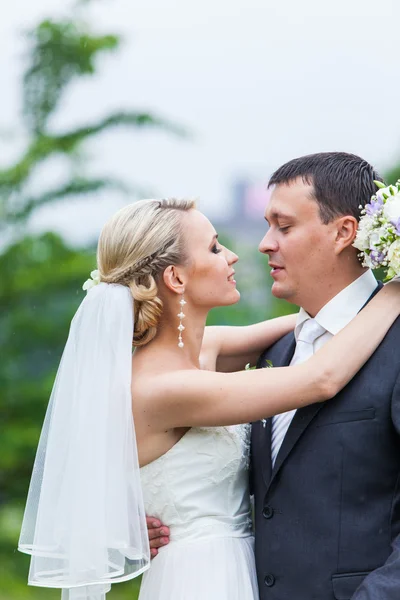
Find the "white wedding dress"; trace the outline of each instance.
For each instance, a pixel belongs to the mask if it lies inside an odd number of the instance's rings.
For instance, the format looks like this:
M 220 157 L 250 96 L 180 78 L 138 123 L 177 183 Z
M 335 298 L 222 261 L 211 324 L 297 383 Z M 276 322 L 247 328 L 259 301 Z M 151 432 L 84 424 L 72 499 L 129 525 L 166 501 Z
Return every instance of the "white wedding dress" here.
M 141 469 L 141 474 L 146 514 L 160 519 L 162 523 L 170 528 L 170 544 L 161 548 L 143 577 L 139 600 L 257 600 L 258 594 L 255 566 L 248 483 L 249 443 L 250 425 L 190 429 L 172 449 L 158 459 Z

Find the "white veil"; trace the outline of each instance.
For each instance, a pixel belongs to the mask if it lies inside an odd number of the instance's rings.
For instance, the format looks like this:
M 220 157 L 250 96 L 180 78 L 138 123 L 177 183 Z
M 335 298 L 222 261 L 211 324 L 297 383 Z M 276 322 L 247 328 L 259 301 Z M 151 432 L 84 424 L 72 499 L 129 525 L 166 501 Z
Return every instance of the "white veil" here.
M 63 589 L 62 600 L 103 600 L 111 584 L 134 578 L 149 567 L 150 557 L 131 404 L 131 371 L 133 328 L 133 300 L 129 289 L 122 285 L 101 283 L 90 290 L 74 316 L 49 403 L 35 461 L 19 543 L 19 550 L 32 555 L 28 584 Z

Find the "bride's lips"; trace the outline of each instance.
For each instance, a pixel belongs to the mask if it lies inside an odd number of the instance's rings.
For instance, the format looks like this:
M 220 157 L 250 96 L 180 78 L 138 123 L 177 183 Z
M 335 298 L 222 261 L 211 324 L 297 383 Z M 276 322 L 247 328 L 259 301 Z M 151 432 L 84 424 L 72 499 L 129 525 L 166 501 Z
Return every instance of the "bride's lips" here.
M 235 284 L 236 284 L 236 282 L 234 278 L 235 271 L 233 271 L 228 277 L 228 282 Z

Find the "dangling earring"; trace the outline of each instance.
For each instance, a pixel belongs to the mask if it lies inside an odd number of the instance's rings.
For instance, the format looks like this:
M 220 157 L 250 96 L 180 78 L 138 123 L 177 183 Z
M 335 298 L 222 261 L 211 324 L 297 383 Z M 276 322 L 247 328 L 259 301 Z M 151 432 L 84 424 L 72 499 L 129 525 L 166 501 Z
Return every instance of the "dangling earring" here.
M 182 338 L 182 332 L 185 328 L 182 323 L 182 321 L 185 317 L 185 315 L 183 312 L 183 307 L 186 303 L 182 293 L 182 297 L 179 302 L 180 306 L 180 313 L 177 315 L 180 320 L 178 328 L 179 332 L 178 341 L 178 347 L 183 349 L 184 345 Z

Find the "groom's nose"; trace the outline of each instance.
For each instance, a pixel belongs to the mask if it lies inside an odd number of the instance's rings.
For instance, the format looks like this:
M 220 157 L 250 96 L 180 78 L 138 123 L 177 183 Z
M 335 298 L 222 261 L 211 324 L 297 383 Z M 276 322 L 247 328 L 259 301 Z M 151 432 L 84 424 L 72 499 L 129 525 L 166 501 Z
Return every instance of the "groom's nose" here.
M 271 228 L 269 228 L 265 235 L 262 239 L 260 243 L 258 248 L 261 253 L 266 254 L 272 253 L 278 251 L 278 244 L 276 240 L 273 235 Z

